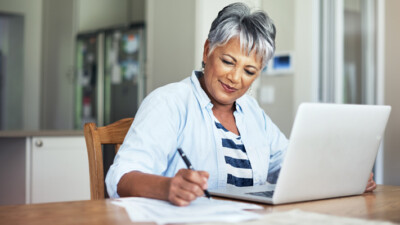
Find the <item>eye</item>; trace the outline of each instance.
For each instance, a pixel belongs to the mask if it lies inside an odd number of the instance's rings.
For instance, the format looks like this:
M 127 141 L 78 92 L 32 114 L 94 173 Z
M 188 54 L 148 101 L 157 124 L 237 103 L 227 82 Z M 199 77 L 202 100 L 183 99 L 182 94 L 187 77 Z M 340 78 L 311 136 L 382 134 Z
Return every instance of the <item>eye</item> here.
M 245 70 L 245 72 L 249 75 L 254 75 L 255 73 L 256 72 L 252 72 L 248 70 Z
M 221 59 L 223 63 L 229 65 L 233 65 L 234 63 L 230 61 L 223 59 Z

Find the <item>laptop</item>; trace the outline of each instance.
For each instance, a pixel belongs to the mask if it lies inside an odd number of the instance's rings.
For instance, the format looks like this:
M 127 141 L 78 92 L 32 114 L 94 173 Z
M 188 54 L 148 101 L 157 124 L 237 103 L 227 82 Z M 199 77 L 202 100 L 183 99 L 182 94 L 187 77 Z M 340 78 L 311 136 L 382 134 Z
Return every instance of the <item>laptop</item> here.
M 211 195 L 270 204 L 280 204 L 363 194 L 366 187 L 385 129 L 391 109 L 391 106 L 308 103 L 303 103 L 299 107 L 292 129 L 289 144 L 276 185 L 267 184 L 259 186 L 243 187 L 229 187 L 221 189 L 209 190 Z

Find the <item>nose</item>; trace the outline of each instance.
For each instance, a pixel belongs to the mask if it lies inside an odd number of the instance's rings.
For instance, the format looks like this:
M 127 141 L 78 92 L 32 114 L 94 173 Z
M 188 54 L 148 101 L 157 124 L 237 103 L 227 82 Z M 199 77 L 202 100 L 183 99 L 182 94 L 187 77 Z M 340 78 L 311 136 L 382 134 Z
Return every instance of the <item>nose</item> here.
M 228 73 L 227 77 L 231 82 L 235 84 L 239 83 L 241 75 L 240 72 L 240 70 L 234 69 L 233 69 Z

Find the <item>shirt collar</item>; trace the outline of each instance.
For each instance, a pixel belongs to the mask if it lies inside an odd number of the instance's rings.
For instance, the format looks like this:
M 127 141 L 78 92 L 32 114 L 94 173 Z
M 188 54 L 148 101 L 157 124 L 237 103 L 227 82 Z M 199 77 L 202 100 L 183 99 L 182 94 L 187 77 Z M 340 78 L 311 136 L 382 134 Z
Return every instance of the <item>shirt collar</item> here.
M 191 77 L 190 77 L 192 85 L 194 88 L 194 92 L 202 108 L 209 107 L 210 107 L 210 110 L 213 106 L 213 104 L 211 102 L 211 101 L 206 93 L 203 89 L 200 84 L 199 79 L 204 74 L 200 71 L 193 71 Z M 244 96 L 241 96 L 240 98 L 235 101 L 236 112 L 237 111 L 242 112 L 242 106 L 244 101 Z

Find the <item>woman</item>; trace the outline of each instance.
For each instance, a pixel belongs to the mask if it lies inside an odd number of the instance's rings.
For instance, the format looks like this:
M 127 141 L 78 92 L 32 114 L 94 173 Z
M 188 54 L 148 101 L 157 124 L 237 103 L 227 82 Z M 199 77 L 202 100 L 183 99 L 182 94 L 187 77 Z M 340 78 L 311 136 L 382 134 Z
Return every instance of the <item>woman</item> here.
M 127 196 L 139 196 L 167 200 L 177 205 L 187 205 L 196 198 L 204 195 L 203 189 L 222 187 L 227 185 L 244 186 L 258 185 L 276 182 L 288 143 L 286 138 L 259 106 L 254 99 L 245 94 L 274 53 L 275 47 L 275 26 L 269 17 L 262 11 L 251 13 L 249 8 L 241 3 L 234 3 L 221 10 L 212 25 L 204 47 L 202 71 L 194 71 L 190 77 L 178 83 L 173 83 L 157 89 L 144 100 L 106 178 L 107 189 L 110 197 Z M 182 148 L 197 171 L 188 170 L 176 148 Z

